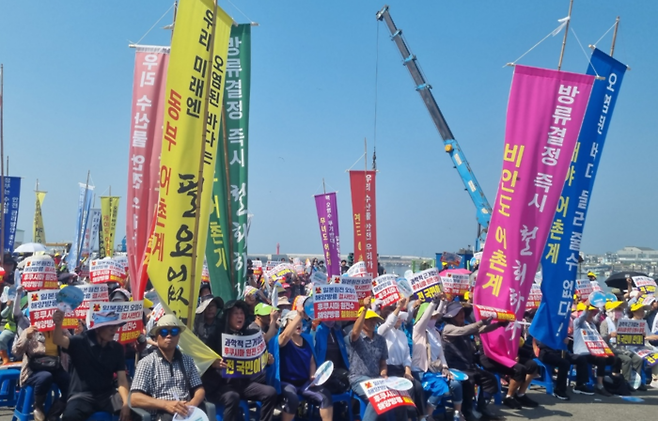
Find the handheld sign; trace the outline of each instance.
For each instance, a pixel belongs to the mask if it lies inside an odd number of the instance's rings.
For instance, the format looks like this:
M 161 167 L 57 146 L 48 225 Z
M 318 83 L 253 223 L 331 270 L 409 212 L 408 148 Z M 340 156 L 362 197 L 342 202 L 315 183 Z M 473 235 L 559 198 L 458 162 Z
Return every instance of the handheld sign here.
M 333 362 L 328 360 L 316 369 L 315 377 L 309 385 L 307 389 L 314 386 L 319 386 L 325 383 L 329 379 L 333 372 L 334 366 Z
M 514 313 L 509 310 L 499 309 L 487 306 L 475 305 L 474 307 L 479 320 L 487 319 L 491 317 L 496 321 L 515 321 L 516 317 Z
M 647 324 L 645 320 L 623 319 L 619 319 L 617 327 L 617 344 L 624 346 L 643 346 L 645 339 L 645 328 Z
M 375 298 L 382 301 L 382 308 L 395 303 L 400 300 L 400 296 L 396 280 L 398 278 L 394 275 L 382 275 L 372 280 L 372 290 Z
M 360 305 L 363 305 L 366 299 L 369 299 L 371 295 L 372 279 L 373 278 L 369 275 L 362 277 L 350 277 L 344 276 L 338 277 L 334 277 L 334 281 L 333 284 L 351 285 L 355 288 Z
M 614 302 L 618 301 L 618 300 L 615 294 L 613 294 L 610 292 L 609 292 L 605 294 L 606 301 L 609 301 Z
M 313 297 L 308 297 L 304 300 L 303 305 L 303 309 L 305 314 L 311 319 L 315 319 L 314 301 L 315 301 Z
M 221 335 L 222 341 L 222 357 L 227 366 L 220 371 L 223 378 L 250 378 L 264 371 L 267 365 L 268 355 L 263 335 L 260 331 L 251 335 L 236 336 L 224 333 Z
M 54 289 L 58 288 L 58 278 L 54 262 L 52 258 L 48 256 L 33 256 L 26 259 L 26 262 L 21 275 L 21 284 L 25 291 L 33 291 L 47 289 Z
M 30 324 L 37 327 L 40 332 L 53 331 L 55 327 L 52 318 L 53 313 L 57 310 L 57 302 L 56 297 L 60 290 L 42 290 L 28 293 L 29 301 L 29 310 Z M 62 327 L 65 329 L 72 329 L 78 327 L 78 323 L 73 312 L 65 313 L 64 321 Z
M 635 285 L 641 292 L 648 293 L 655 293 L 657 284 L 655 280 L 649 277 L 645 276 L 633 276 L 632 279 Z
M 176 413 L 173 417 L 173 421 L 209 421 L 208 417 L 200 408 L 192 406 L 188 406 L 188 413 L 187 417 L 180 416 Z
M 393 409 L 404 406 L 415 406 L 414 402 L 409 396 L 407 392 L 402 391 L 402 392 L 388 388 L 386 384 L 386 379 L 378 378 L 360 382 L 360 385 L 364 391 L 370 403 L 378 415 L 382 414 Z
M 537 309 L 540 305 L 542 298 L 541 286 L 537 284 L 533 284 L 529 293 L 528 297 L 526 301 L 526 310 L 530 310 Z
M 449 370 L 453 377 L 456 381 L 465 381 L 469 379 L 469 376 L 465 373 L 459 370 L 455 369 L 449 369 Z
M 400 391 L 405 391 L 409 390 L 413 388 L 413 383 L 409 380 L 405 378 L 401 377 L 388 377 L 385 382 L 385 385 L 390 389 Z
M 318 285 L 314 287 L 313 301 L 314 313 L 317 319 L 325 321 L 338 321 L 353 320 L 357 318 L 357 314 L 359 307 L 359 302 L 355 288 L 350 285 L 332 284 L 330 285 Z
M 397 278 L 396 280 L 399 292 L 404 298 L 410 298 L 414 293 L 413 289 L 409 282 L 410 281 L 406 278 Z
M 367 275 L 368 274 L 365 262 L 361 261 L 359 261 L 350 267 L 347 272 L 348 276 L 353 277 L 362 277 Z
M 70 312 L 74 310 L 80 306 L 84 299 L 84 292 L 80 289 L 74 286 L 67 286 L 61 289 L 60 289 L 56 296 L 57 305 L 58 309 L 65 313 Z
M 86 316 L 89 309 L 89 304 L 94 301 L 107 301 L 109 300 L 107 284 L 85 284 L 73 286 L 76 288 L 81 290 L 83 294 L 83 301 L 74 311 L 76 318 L 83 320 L 86 320 Z
M 467 291 L 468 293 L 470 287 L 469 274 L 465 273 L 460 273 L 455 270 L 446 270 L 441 273 L 441 280 L 443 287 L 444 292 L 449 295 L 454 296 L 463 296 Z
M 441 292 L 441 286 L 440 288 L 441 279 L 437 268 L 432 268 L 413 274 L 408 280 L 408 281 L 413 291 L 421 302 L 430 300 L 436 294 Z M 466 277 L 467 281 L 468 277 Z
M 576 280 L 577 285 L 576 289 L 576 293 L 579 294 L 581 302 L 582 301 L 586 301 L 589 297 L 593 290 L 591 285 L 591 281 L 588 279 L 580 279 Z
M 590 304 L 600 309 L 604 307 L 606 302 L 606 296 L 603 292 L 599 291 L 594 291 L 596 292 L 592 292 L 589 296 Z
M 607 344 L 596 330 L 585 328 L 587 329 L 580 329 L 586 346 L 591 355 L 598 357 L 604 357 L 613 356 L 614 354 Z

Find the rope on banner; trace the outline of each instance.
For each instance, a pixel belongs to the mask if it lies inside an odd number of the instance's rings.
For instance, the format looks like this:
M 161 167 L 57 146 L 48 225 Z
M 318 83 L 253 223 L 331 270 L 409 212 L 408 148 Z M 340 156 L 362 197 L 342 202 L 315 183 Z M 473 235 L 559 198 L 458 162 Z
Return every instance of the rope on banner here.
M 362 158 L 366 155 L 364 154 L 366 153 L 362 154 L 352 166 L 345 171 L 345 172 L 349 172 L 361 159 Z
M 566 24 L 568 20 L 567 18 L 559 19 L 560 25 L 549 33 L 537 43 L 532 47 L 515 60 L 515 61 L 507 63 L 501 67 L 513 66 L 526 55 L 538 46 L 545 41 L 548 37 L 557 35 Z
M 137 42 L 133 43 L 129 41 L 130 46 L 138 45 L 158 24 L 172 9 L 175 5 L 175 1 L 167 10 L 152 26 Z
M 616 23 L 616 21 L 594 44 L 592 44 L 595 48 L 601 40 L 615 27 Z
M 598 80 L 605 80 L 605 77 L 600 76 L 594 67 L 588 55 L 573 28 L 570 28 L 570 29 L 578 43 L 589 64 L 592 68 L 596 76 L 597 81 Z
M 233 3 L 229 0 L 226 1 L 230 4 L 237 10 L 249 21 L 251 26 L 259 26 L 259 24 L 250 19 L 246 14 Z

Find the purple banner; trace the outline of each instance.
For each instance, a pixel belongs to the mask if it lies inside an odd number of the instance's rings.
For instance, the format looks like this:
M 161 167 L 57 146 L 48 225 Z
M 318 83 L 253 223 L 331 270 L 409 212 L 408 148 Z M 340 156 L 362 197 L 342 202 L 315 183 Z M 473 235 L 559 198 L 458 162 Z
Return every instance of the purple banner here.
M 594 80 L 591 76 L 516 65 L 508 104 L 502 173 L 474 292 L 474 304 L 513 312 L 518 320 L 522 319 L 526 303 L 547 238 L 577 140 Z M 511 368 L 517 355 L 521 324 L 514 323 L 505 328 L 481 335 L 485 355 Z
M 328 276 L 340 276 L 340 246 L 337 207 L 336 192 L 315 195 L 315 199 L 318 216 L 323 249 Z

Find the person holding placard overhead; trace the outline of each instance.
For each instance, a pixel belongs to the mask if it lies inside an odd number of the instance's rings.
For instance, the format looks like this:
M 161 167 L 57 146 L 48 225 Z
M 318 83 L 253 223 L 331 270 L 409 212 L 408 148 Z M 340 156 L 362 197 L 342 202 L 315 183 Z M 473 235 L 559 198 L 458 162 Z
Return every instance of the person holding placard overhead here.
M 321 386 L 309 386 L 315 377 L 317 366 L 312 345 L 312 338 L 308 335 L 302 333 L 303 312 L 290 311 L 281 319 L 281 326 L 283 330 L 278 336 L 279 347 L 281 391 L 285 403 L 282 414 L 282 421 L 292 421 L 299 405 L 299 395 L 311 401 L 319 407 L 320 415 L 323 421 L 331 421 L 333 417 L 333 406 L 331 394 L 327 389 Z

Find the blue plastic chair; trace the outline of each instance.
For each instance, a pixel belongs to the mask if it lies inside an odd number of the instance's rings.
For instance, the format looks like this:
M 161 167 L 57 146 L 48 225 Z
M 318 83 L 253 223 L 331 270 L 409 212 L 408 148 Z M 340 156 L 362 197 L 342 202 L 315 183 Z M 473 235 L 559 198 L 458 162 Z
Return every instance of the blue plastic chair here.
M 12 418 L 12 421 L 33 421 L 33 416 L 34 390 L 32 386 L 25 386 L 20 389 Z M 59 391 L 54 383 L 53 387 L 47 395 L 44 406 L 46 413 L 49 409 L 53 401 L 59 398 Z
M 89 421 L 116 421 L 120 418 L 119 417 L 114 415 L 107 412 L 97 412 L 93 414 L 86 420 Z
M 332 395 L 332 400 L 334 405 L 338 402 L 343 402 L 347 403 L 348 407 L 349 421 L 354 421 L 352 406 L 353 393 L 351 390 L 342 394 Z M 308 406 L 308 419 L 313 421 L 316 411 L 319 411 L 319 407 L 312 402 L 307 400 Z M 300 400 L 304 400 L 302 396 L 299 396 Z
M 250 409 L 249 402 L 245 400 L 240 400 L 239 406 L 242 411 L 243 415 L 243 419 L 246 421 L 250 421 Z M 216 421 L 223 421 L 224 406 L 217 406 L 216 409 L 216 416 L 215 414 Z M 260 409 L 261 405 L 259 401 L 256 404 L 256 419 L 260 419 Z
M 552 374 L 554 370 L 552 366 L 542 363 L 539 359 L 535 358 L 534 360 L 537 364 L 539 368 L 539 373 L 541 377 L 538 379 L 534 379 L 531 381 L 531 385 L 536 385 L 545 388 L 547 394 L 552 395 L 554 391 L 554 385 L 552 377 Z
M 13 369 L 6 369 L 0 370 L 0 407 L 13 407 L 16 405 L 17 397 L 17 385 L 20 374 L 20 370 L 11 368 Z

